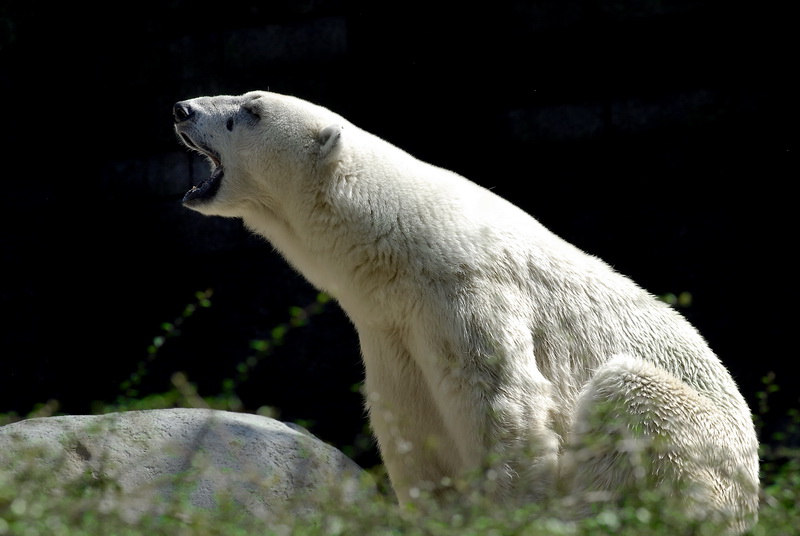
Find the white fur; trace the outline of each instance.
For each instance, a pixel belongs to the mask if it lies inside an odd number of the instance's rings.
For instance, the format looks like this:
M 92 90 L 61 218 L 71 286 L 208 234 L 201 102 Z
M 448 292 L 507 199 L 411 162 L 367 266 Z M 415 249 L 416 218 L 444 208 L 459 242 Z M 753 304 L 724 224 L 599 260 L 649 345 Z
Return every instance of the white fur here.
M 643 478 L 639 467 L 647 467 L 648 485 L 667 483 L 683 486 L 687 512 L 728 523 L 733 532 L 744 530 L 756 517 L 758 480 L 757 442 L 749 410 L 728 372 L 695 329 L 678 313 L 602 262 L 557 237 L 516 206 L 460 176 L 418 160 L 323 108 L 289 96 L 255 91 L 241 96 L 204 97 L 178 103 L 194 115 L 176 124 L 176 130 L 218 154 L 225 174 L 215 197 L 186 203 L 203 214 L 242 218 L 249 229 L 267 238 L 299 272 L 338 300 L 358 330 L 366 372 L 365 393 L 371 424 L 398 498 L 403 503 L 427 487 L 439 495 L 442 479 L 454 481 L 475 470 L 489 471 L 485 492 L 500 503 L 542 499 L 561 487 L 577 496 L 618 495 Z

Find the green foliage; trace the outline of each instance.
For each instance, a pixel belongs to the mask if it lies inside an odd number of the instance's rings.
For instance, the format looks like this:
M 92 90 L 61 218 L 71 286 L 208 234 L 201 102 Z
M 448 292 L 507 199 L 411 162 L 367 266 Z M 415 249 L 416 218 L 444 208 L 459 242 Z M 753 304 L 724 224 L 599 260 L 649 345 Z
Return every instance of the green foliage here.
M 39 453 L 31 451 L 26 457 L 10 460 L 0 452 L 0 536 L 130 536 L 249 536 L 254 534 L 273 536 L 361 535 L 366 536 L 593 536 L 597 535 L 644 536 L 716 535 L 720 529 L 713 524 L 686 521 L 668 506 L 675 499 L 655 488 L 618 506 L 602 506 L 586 519 L 564 519 L 565 506 L 557 501 L 506 509 L 488 504 L 456 483 L 458 503 L 443 506 L 423 498 L 413 506 L 401 507 L 395 504 L 388 489 L 373 498 L 353 504 L 331 501 L 321 502 L 317 511 L 301 516 L 289 512 L 264 519 L 242 516 L 238 504 L 226 497 L 218 497 L 219 508 L 211 512 L 191 506 L 187 494 L 177 493 L 165 504 L 164 514 L 135 517 L 125 508 L 121 490 L 112 477 L 87 473 L 65 480 L 56 476 L 58 471 L 41 463 Z M 274 328 L 268 340 L 252 341 L 253 355 L 237 367 L 236 376 L 225 381 L 221 394 L 203 397 L 185 375 L 178 372 L 172 377 L 173 390 L 137 399 L 139 385 L 161 348 L 180 333 L 181 326 L 199 309 L 210 306 L 211 290 L 197 293 L 194 300 L 174 321 L 161 324 L 161 331 L 153 340 L 142 363 L 121 386 L 122 395 L 114 405 L 98 405 L 96 413 L 178 407 L 208 407 L 233 411 L 242 408 L 234 392 L 256 365 L 285 340 L 287 333 L 321 312 L 329 299 L 323 294 L 308 306 L 290 308 L 288 321 Z M 800 413 L 795 409 L 786 415 L 786 427 L 771 438 L 762 438 L 762 504 L 759 523 L 749 532 L 754 536 L 796 536 L 800 531 Z M 771 394 L 778 390 L 773 374 L 765 378 L 763 391 L 758 394 L 759 410 L 755 420 L 761 430 Z M 52 415 L 58 407 L 56 402 L 47 402 L 28 417 Z M 374 479 L 386 486 L 386 476 L 380 467 L 372 471 Z M 692 300 L 686 297 L 666 300 L 686 307 Z M 15 415 L 0 416 L 0 426 L 19 419 Z M 266 407 L 258 409 L 260 415 L 275 416 L 275 409 Z M 342 448 L 347 453 L 364 447 L 355 445 Z M 193 486 L 190 478 L 184 483 Z
M 460 508 L 442 508 L 424 502 L 414 507 L 402 508 L 381 497 L 355 504 L 323 503 L 317 512 L 302 517 L 278 514 L 268 521 L 240 516 L 234 503 L 228 502 L 212 513 L 192 507 L 184 497 L 176 497 L 164 514 L 131 520 L 123 508 L 103 507 L 119 492 L 112 481 L 82 477 L 62 486 L 60 494 L 40 494 L 39 489 L 18 481 L 0 483 L 0 535 L 115 535 L 226 536 L 259 534 L 281 536 L 285 535 L 442 536 L 593 536 L 597 535 L 642 536 L 716 535 L 720 532 L 712 524 L 692 523 L 672 514 L 657 494 L 642 498 L 636 506 L 603 509 L 594 516 L 578 521 L 562 520 L 556 514 L 558 505 L 535 505 L 514 509 L 501 509 L 466 500 Z M 784 468 L 776 481 L 765 491 L 766 501 L 761 513 L 761 522 L 750 532 L 755 536 L 788 536 L 797 534 L 800 504 L 797 460 Z M 25 475 L 29 480 L 34 474 L 30 472 Z
M 669 293 L 659 296 L 659 299 L 675 307 L 684 308 L 691 307 L 693 299 L 692 294 L 686 291 L 682 291 L 677 295 L 673 293 Z

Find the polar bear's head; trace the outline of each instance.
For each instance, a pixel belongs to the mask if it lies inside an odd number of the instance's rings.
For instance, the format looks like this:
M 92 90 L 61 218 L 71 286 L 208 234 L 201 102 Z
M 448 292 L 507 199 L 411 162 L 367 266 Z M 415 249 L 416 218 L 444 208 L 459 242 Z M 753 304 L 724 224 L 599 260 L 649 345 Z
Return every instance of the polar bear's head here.
M 238 217 L 242 216 L 252 207 L 272 208 L 293 189 L 317 175 L 319 171 L 334 162 L 341 148 L 341 136 L 344 120 L 326 109 L 292 97 L 267 92 L 256 91 L 237 96 L 202 97 L 178 102 L 173 107 L 175 132 L 187 147 L 204 155 L 210 163 L 210 176 L 193 186 L 183 197 L 184 205 L 205 214 Z

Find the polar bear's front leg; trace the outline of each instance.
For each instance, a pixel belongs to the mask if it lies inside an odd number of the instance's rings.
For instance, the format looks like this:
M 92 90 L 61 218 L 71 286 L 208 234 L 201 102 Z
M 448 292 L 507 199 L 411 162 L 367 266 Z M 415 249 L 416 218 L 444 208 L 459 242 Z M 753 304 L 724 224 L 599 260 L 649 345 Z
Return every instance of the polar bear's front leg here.
M 471 392 L 475 385 L 459 385 L 466 404 L 460 408 L 450 406 L 451 421 L 463 423 L 463 430 L 468 430 L 470 421 L 478 436 L 472 437 L 462 434 L 458 441 L 462 448 L 469 449 L 468 467 L 482 467 L 484 473 L 476 484 L 481 487 L 489 498 L 499 503 L 517 505 L 541 500 L 551 492 L 557 476 L 560 438 L 553 428 L 554 403 L 551 394 L 551 385 L 538 374 L 518 370 L 513 375 L 496 384 L 486 381 L 478 392 Z M 479 444 L 483 447 L 479 450 L 473 447 Z
M 360 329 L 359 333 L 366 374 L 364 390 L 365 401 L 369 414 L 371 427 L 377 439 L 382 459 L 390 478 L 392 486 L 401 504 L 407 503 L 426 491 L 436 494 L 441 487 L 443 479 L 452 478 L 459 470 L 461 463 L 454 440 L 449 434 L 429 390 L 421 370 L 411 356 L 405 344 L 395 336 L 377 331 Z
M 539 376 L 532 381 L 532 371 L 519 366 L 520 359 L 511 370 L 502 358 L 491 358 L 479 362 L 442 350 L 443 345 L 412 344 L 410 349 L 395 338 L 362 331 L 360 335 L 366 370 L 365 394 L 372 427 L 378 440 L 382 457 L 399 500 L 404 503 L 427 491 L 438 497 L 451 485 L 465 482 L 498 503 L 523 502 L 539 499 L 550 491 L 557 471 L 559 440 L 549 424 L 553 407 L 549 383 Z
M 462 473 L 482 472 L 475 483 L 489 499 L 502 504 L 521 504 L 540 500 L 551 492 L 557 475 L 561 438 L 554 425 L 560 410 L 554 400 L 553 385 L 540 373 L 534 356 L 532 341 L 526 327 L 508 318 L 481 318 L 477 316 L 468 322 L 465 331 L 471 335 L 463 341 L 436 337 L 437 333 L 429 330 L 431 348 L 414 352 L 423 361 L 432 395 L 454 440 L 463 463 Z

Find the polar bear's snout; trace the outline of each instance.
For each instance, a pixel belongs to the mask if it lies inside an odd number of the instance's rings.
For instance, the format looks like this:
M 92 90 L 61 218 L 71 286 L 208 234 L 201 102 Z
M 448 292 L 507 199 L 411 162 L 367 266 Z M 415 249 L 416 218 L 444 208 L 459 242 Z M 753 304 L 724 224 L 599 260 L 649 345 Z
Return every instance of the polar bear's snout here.
M 198 125 L 198 111 L 203 111 L 188 101 L 180 101 L 173 106 L 174 126 L 175 131 L 182 143 L 188 148 L 206 157 L 210 163 L 211 169 L 210 177 L 195 185 L 185 194 L 183 201 L 184 205 L 194 208 L 211 202 L 216 196 L 220 188 L 224 174 L 220 154 L 207 143 L 205 135 L 202 130 L 202 125 Z

